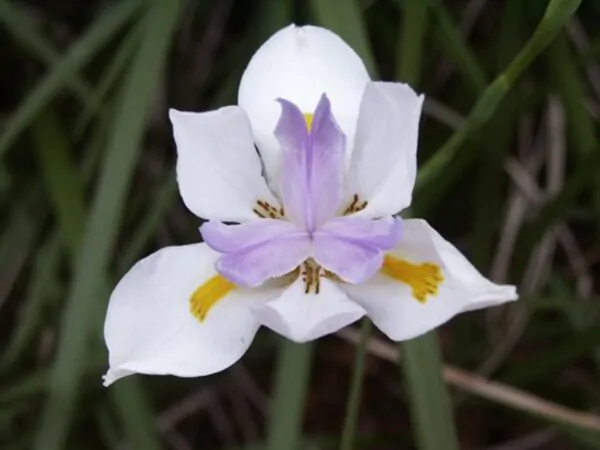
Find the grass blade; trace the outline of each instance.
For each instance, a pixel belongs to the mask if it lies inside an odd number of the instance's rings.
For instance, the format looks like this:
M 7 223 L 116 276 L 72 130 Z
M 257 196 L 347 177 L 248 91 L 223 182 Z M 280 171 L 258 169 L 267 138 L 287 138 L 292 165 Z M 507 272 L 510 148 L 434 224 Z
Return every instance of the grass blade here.
M 503 163 L 511 146 L 511 140 L 513 136 L 518 118 L 517 110 L 518 106 L 516 101 L 521 93 L 521 86 L 517 85 L 513 91 L 505 99 L 492 119 L 487 125 L 483 134 L 486 138 L 481 140 L 481 145 L 487 147 L 487 151 L 483 152 L 478 159 L 480 166 L 477 174 L 475 214 L 473 224 L 473 234 L 472 247 L 469 255 L 471 260 L 478 269 L 485 273 L 488 269 L 494 255 L 494 247 L 498 231 L 498 225 L 501 221 L 501 213 L 502 195 L 505 188 L 504 182 L 506 178 L 503 168 Z M 522 0 L 506 0 L 501 21 L 499 38 L 494 49 L 497 54 L 497 71 L 505 67 L 518 52 L 521 45 L 520 20 L 522 12 Z M 479 141 L 472 144 L 479 145 Z
M 454 424 L 452 409 L 446 387 L 442 376 L 443 367 L 439 345 L 435 332 L 431 332 L 423 336 L 401 344 L 403 360 L 402 365 L 411 405 L 412 424 L 416 431 L 418 446 L 419 450 L 458 450 L 459 446 Z
M 465 42 L 459 27 L 455 25 L 451 16 L 443 5 L 440 0 L 428 0 L 432 14 L 435 18 L 438 26 L 433 29 L 446 53 L 449 58 L 453 60 L 471 90 L 475 95 L 479 95 L 486 87 L 488 83 L 488 78 L 485 72 L 479 63 L 475 54 Z
M 299 444 L 301 436 L 301 421 L 305 398 L 308 387 L 313 351 L 315 347 L 314 343 L 299 344 L 281 339 L 278 365 L 276 370 L 275 393 L 271 407 L 266 450 L 273 450 L 287 449 L 292 450 L 300 450 Z
M 103 101 L 108 95 L 110 91 L 123 74 L 128 66 L 133 56 L 134 51 L 138 48 L 141 35 L 143 31 L 142 27 L 143 23 L 134 27 L 125 38 L 119 49 L 115 54 L 106 70 L 104 71 L 96 88 L 95 93 L 97 101 Z M 86 128 L 93 118 L 96 111 L 88 108 L 81 115 L 74 126 L 74 135 L 78 138 L 82 135 Z
M 0 0 L 0 22 L 16 41 L 36 57 L 47 64 L 52 67 L 60 62 L 62 57 L 58 51 L 53 48 L 52 44 L 45 39 L 19 10 L 20 9 L 12 5 L 6 0 Z M 96 97 L 90 86 L 76 73 L 72 73 L 66 80 L 67 85 L 81 101 L 84 107 L 88 108 L 88 110 L 95 110 L 99 105 Z
M 90 27 L 86 35 L 79 40 L 62 60 L 34 87 L 29 95 L 13 113 L 7 122 L 0 138 L 0 160 L 20 135 L 35 119 L 40 112 L 53 100 L 63 87 L 81 67 L 85 65 L 114 34 L 119 31 L 136 12 L 140 4 L 140 0 L 128 0 L 117 4 L 103 13 Z
M 173 31 L 178 19 L 182 1 L 168 2 L 154 2 L 148 14 L 146 28 L 140 49 L 132 63 L 132 67 L 122 92 L 120 105 L 116 113 L 115 124 L 110 137 L 96 195 L 89 214 L 71 290 L 66 304 L 56 358 L 51 377 L 49 397 L 44 409 L 34 448 L 38 450 L 61 450 L 64 446 L 69 426 L 74 410 L 92 327 L 93 302 L 98 300 L 106 270 L 114 245 L 128 187 L 137 157 L 152 96 L 162 70 Z
M 10 340 L 0 361 L 0 371 L 4 372 L 18 362 L 31 342 L 44 317 L 44 311 L 48 298 L 58 291 L 56 279 L 61 253 L 60 239 L 57 233 L 49 239 L 38 252 L 24 302 L 24 309 L 20 316 L 18 326 L 11 336 Z
M 62 234 L 63 242 L 77 244 L 82 233 L 81 225 L 85 220 L 85 216 L 83 198 L 82 183 L 73 164 L 66 138 L 55 117 L 52 113 L 46 112 L 39 117 L 34 126 L 32 135 L 35 141 L 35 147 L 43 178 L 59 224 L 58 227 Z
M 400 42 L 398 47 L 400 51 L 396 74 L 396 78 L 401 81 L 409 83 L 413 83 L 417 80 L 421 65 L 423 55 L 421 43 L 425 40 L 428 25 L 429 15 L 429 8 L 427 2 L 409 0 L 404 2 L 403 19 L 401 29 Z
M 551 0 L 542 19 L 535 32 L 524 47 L 503 73 L 498 76 L 485 90 L 473 108 L 464 125 L 448 139 L 444 145 L 424 164 L 419 173 L 416 186 L 416 195 L 422 196 L 420 208 L 431 208 L 436 200 L 436 196 L 424 198 L 423 192 L 429 184 L 435 183 L 437 190 L 452 183 L 461 174 L 464 167 L 475 155 L 476 147 L 467 148 L 458 156 L 465 142 L 469 139 L 487 123 L 518 78 L 531 63 L 550 43 L 581 3 L 581 0 Z M 451 165 L 453 170 L 448 170 Z M 443 177 L 439 176 L 444 173 Z
M 83 195 L 83 184 L 77 175 L 76 167 L 70 155 L 67 140 L 56 116 L 46 112 L 38 121 L 34 129 L 37 140 L 38 157 L 47 188 L 53 200 L 55 212 L 58 216 L 59 228 L 62 232 L 63 241 L 71 252 L 71 265 L 75 268 L 79 243 L 85 228 L 85 209 Z M 160 449 L 159 441 L 153 430 L 153 422 L 148 405 L 139 380 L 132 380 L 127 383 L 122 383 L 110 392 L 115 406 L 121 417 L 129 438 L 136 448 Z M 48 267 L 41 275 L 51 276 L 57 268 L 51 264 L 59 261 L 50 259 Z M 98 311 L 95 328 L 101 333 L 102 327 L 101 319 L 103 311 Z M 108 291 L 108 283 L 104 280 L 105 290 Z M 55 255 L 48 255 L 49 259 Z M 100 306 L 99 302 L 94 306 Z
M 363 318 L 361 326 L 361 331 L 360 340 L 356 350 L 356 354 L 352 372 L 351 386 L 346 408 L 346 414 L 341 439 L 340 450 L 352 450 L 356 435 L 356 431 L 358 420 L 360 401 L 362 390 L 364 375 L 366 355 L 366 345 L 371 333 L 372 324 L 369 318 Z

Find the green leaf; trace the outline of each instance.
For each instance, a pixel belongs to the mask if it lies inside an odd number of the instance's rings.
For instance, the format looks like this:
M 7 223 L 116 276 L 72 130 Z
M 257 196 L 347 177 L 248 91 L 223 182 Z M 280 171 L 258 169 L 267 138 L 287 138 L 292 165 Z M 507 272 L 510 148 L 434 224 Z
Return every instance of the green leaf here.
M 428 27 L 429 13 L 429 9 L 427 2 L 410 0 L 403 2 L 404 7 L 402 24 L 400 28 L 400 42 L 398 47 L 400 51 L 397 72 L 397 79 L 410 84 L 415 88 L 418 80 L 423 56 L 422 48 Z
M 360 401 L 364 379 L 366 352 L 366 346 L 371 334 L 372 324 L 369 318 L 362 319 L 360 340 L 356 350 L 354 365 L 352 371 L 352 375 L 350 393 L 347 401 L 346 412 L 340 446 L 340 450 L 352 450 L 356 436 L 356 431 L 360 405 Z
M 315 346 L 314 342 L 300 344 L 283 339 L 280 342 L 279 358 L 276 372 L 275 389 L 271 407 L 266 450 L 279 450 L 283 449 L 300 450 L 299 444 L 301 436 L 301 422 L 305 399 L 308 388 L 311 364 Z
M 458 450 L 459 446 L 454 424 L 452 409 L 446 387 L 442 377 L 443 367 L 439 345 L 435 332 L 430 333 L 406 342 L 401 345 L 402 367 L 406 379 L 407 391 L 411 404 L 411 414 L 413 426 L 416 430 L 418 446 L 419 450 Z

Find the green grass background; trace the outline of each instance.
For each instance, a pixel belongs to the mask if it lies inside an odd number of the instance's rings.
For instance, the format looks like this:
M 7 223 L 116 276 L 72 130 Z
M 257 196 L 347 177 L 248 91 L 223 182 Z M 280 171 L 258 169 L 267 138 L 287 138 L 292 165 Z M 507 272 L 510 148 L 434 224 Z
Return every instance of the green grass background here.
M 600 448 L 600 323 L 597 282 L 600 257 L 600 151 L 597 138 L 600 109 L 600 4 L 597 0 L 229 0 L 0 1 L 0 90 L 0 446 L 1 450 L 124 449 L 270 449 L 566 450 Z M 273 32 L 291 22 L 323 25 L 338 33 L 361 55 L 374 79 L 406 81 L 427 95 L 419 143 L 419 173 L 411 215 L 426 218 L 493 280 L 517 284 L 523 297 L 518 304 L 466 314 L 428 335 L 400 345 L 389 343 L 366 320 L 345 332 L 305 345 L 292 344 L 262 330 L 244 360 L 224 373 L 198 379 L 134 376 L 105 389 L 100 382 L 108 361 L 101 333 L 108 296 L 116 281 L 136 260 L 162 246 L 198 241 L 198 220 L 184 209 L 175 185 L 173 140 L 166 113 L 169 107 L 200 111 L 235 103 L 239 79 L 252 53 Z

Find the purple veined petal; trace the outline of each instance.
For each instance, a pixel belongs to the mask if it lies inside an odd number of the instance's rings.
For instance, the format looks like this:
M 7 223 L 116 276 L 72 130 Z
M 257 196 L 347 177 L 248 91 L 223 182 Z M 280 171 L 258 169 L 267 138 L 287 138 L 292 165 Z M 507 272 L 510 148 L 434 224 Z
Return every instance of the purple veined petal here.
M 314 247 L 313 252 L 313 257 L 317 263 L 327 270 L 331 271 L 346 282 L 353 284 L 358 284 L 363 282 L 372 277 L 381 267 L 383 262 L 384 252 L 376 246 L 372 245 L 367 245 L 363 243 L 334 235 L 323 233 L 315 233 L 313 240 Z
M 200 227 L 200 231 L 206 244 L 214 250 L 220 253 L 227 253 L 240 252 L 273 239 L 299 232 L 304 232 L 291 222 L 283 220 L 275 219 L 262 219 L 241 224 L 232 225 L 228 225 L 218 221 L 212 221 L 206 222 Z
M 274 132 L 282 149 L 282 161 L 280 189 L 287 216 L 299 226 L 307 227 L 308 200 L 307 157 L 308 153 L 309 137 L 304 116 L 297 106 L 287 100 L 279 99 L 281 107 L 281 114 Z
M 310 136 L 309 155 L 309 168 L 308 174 L 312 208 L 313 226 L 318 228 L 335 215 L 341 204 L 343 195 L 343 177 L 345 153 L 345 137 L 332 114 L 330 101 L 324 93 L 318 104 L 314 114 Z
M 234 283 L 246 287 L 256 287 L 271 278 L 282 276 L 292 271 L 311 255 L 312 249 L 312 243 L 310 237 L 306 232 L 293 231 L 283 234 L 237 252 L 223 254 L 216 264 L 217 271 Z
M 384 251 L 394 248 L 400 239 L 402 227 L 402 222 L 390 217 L 376 220 L 348 217 L 341 217 L 329 221 L 314 234 L 314 257 L 317 262 L 346 281 L 354 284 L 363 282 L 375 274 L 382 265 Z
M 315 234 L 328 235 L 334 235 L 341 238 L 364 245 L 377 247 L 382 250 L 390 250 L 394 248 L 400 240 L 403 226 L 400 218 L 396 219 L 390 216 L 374 220 L 349 216 L 347 217 L 338 217 L 329 221 L 318 230 Z
M 307 133 L 304 115 L 294 104 L 281 98 L 282 111 L 275 133 L 283 149 L 281 192 L 286 209 L 292 220 L 299 224 L 303 224 L 309 232 L 313 232 L 329 219 L 333 217 L 340 206 L 342 199 L 345 136 L 337 124 L 331 112 L 331 106 L 327 96 L 323 94 L 314 113 L 311 132 Z

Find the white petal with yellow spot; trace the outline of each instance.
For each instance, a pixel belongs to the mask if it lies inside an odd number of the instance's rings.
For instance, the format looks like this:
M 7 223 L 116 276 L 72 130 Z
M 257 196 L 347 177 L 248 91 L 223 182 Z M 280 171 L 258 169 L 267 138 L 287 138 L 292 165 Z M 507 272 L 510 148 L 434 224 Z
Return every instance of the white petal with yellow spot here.
M 514 286 L 495 284 L 481 275 L 454 246 L 445 240 L 423 220 L 417 219 L 404 220 L 404 237 L 401 243 L 391 254 L 394 258 L 413 264 L 408 276 L 399 265 L 397 272 L 383 268 L 382 272 L 364 284 L 358 285 L 342 285 L 349 297 L 361 305 L 378 328 L 393 340 L 407 340 L 427 332 L 446 322 L 458 313 L 495 305 L 518 299 Z M 426 293 L 423 299 L 414 288 L 426 286 L 422 277 L 430 277 L 430 271 L 417 269 L 424 263 L 440 269 L 440 276 L 434 293 Z
M 203 244 L 164 248 L 138 262 L 121 280 L 111 295 L 104 331 L 105 339 L 109 352 L 110 368 L 104 379 L 106 385 L 132 373 L 157 374 L 168 374 L 186 377 L 206 375 L 223 370 L 237 361 L 248 349 L 259 326 L 250 310 L 253 305 L 270 300 L 277 295 L 277 291 L 267 290 L 246 290 L 234 289 L 228 292 L 219 289 L 207 293 L 205 309 L 210 309 L 201 322 L 198 316 L 198 300 L 191 302 L 199 287 L 212 280 L 215 275 L 214 264 L 218 255 Z M 216 302 L 210 295 L 220 297 Z

